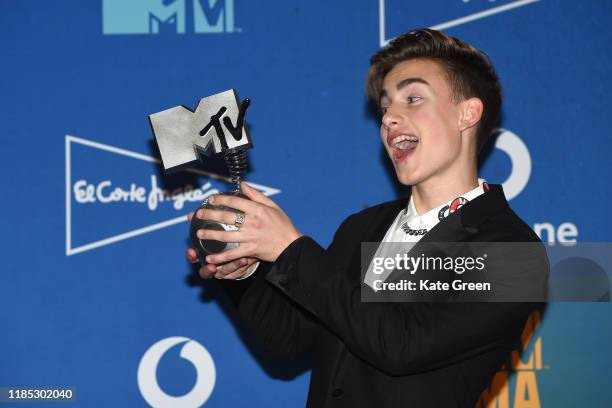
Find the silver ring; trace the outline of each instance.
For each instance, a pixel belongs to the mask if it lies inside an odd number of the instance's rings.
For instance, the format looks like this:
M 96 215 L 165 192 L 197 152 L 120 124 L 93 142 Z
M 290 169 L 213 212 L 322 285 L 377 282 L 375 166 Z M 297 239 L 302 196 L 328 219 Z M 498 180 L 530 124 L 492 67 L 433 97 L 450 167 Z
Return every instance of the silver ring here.
M 245 220 L 245 214 L 243 213 L 236 213 L 235 216 L 234 225 L 238 228 L 244 224 Z

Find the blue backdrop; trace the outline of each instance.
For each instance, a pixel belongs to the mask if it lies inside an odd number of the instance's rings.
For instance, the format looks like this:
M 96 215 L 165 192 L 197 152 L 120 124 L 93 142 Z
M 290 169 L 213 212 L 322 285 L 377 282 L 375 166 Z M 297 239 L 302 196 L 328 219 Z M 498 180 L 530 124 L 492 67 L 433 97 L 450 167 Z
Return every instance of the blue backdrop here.
M 146 115 L 181 104 L 193 107 L 201 97 L 232 88 L 254 101 L 247 117 L 255 146 L 251 151 L 249 179 L 284 208 L 301 230 L 326 246 L 340 222 L 352 212 L 395 197 L 403 190 L 395 182 L 378 137 L 377 122 L 368 114 L 363 85 L 370 55 L 388 40 L 409 29 L 428 26 L 442 29 L 487 51 L 497 67 L 505 89 L 504 120 L 479 174 L 491 183 L 503 183 L 511 206 L 547 241 L 608 241 L 612 222 L 607 215 L 612 194 L 610 150 L 612 5 L 609 1 L 535 0 L 384 0 L 302 1 L 189 0 L 19 1 L 0 0 L 1 153 L 3 234 L 0 282 L 0 386 L 64 386 L 76 388 L 78 406 L 163 406 L 163 400 L 174 406 L 304 406 L 310 372 L 266 358 L 243 334 L 215 281 L 202 281 L 184 259 L 188 229 L 184 215 L 205 195 L 228 189 L 221 162 L 209 163 L 200 174 L 187 172 L 167 178 L 161 170 Z M 544 314 L 531 317 L 524 353 L 496 377 L 497 389 L 484 396 L 483 406 L 491 399 L 502 407 L 609 406 L 612 329 L 609 304 L 554 303 Z

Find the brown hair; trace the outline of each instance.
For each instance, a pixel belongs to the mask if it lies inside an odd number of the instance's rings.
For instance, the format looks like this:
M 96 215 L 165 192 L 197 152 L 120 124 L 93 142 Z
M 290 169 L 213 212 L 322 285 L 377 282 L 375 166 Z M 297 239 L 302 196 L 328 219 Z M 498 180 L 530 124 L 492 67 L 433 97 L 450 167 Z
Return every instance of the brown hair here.
M 446 73 L 452 88 L 453 101 L 458 102 L 473 97 L 479 98 L 482 102 L 484 107 L 482 117 L 477 129 L 477 151 L 480 150 L 497 124 L 500 116 L 502 100 L 502 91 L 499 79 L 489 58 L 485 53 L 462 41 L 438 31 L 430 29 L 419 29 L 404 34 L 392 40 L 389 45 L 375 53 L 370 60 L 370 66 L 366 84 L 368 96 L 378 104 L 384 78 L 393 68 L 396 64 L 408 60 L 420 58 L 432 60 L 438 63 Z

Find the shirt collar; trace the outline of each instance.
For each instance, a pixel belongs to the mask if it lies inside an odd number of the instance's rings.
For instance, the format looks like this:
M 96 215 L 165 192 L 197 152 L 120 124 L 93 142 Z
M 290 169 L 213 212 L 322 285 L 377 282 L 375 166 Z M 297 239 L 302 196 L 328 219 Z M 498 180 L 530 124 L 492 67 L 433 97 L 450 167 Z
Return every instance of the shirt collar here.
M 428 211 L 422 215 L 418 214 L 415 208 L 412 195 L 405 211 L 405 220 L 410 228 L 415 229 L 423 228 L 430 231 L 435 225 L 447 216 L 457 210 L 465 204 L 487 191 L 488 191 L 488 186 L 484 179 L 479 178 L 478 181 L 479 185 L 474 189 L 439 206 Z

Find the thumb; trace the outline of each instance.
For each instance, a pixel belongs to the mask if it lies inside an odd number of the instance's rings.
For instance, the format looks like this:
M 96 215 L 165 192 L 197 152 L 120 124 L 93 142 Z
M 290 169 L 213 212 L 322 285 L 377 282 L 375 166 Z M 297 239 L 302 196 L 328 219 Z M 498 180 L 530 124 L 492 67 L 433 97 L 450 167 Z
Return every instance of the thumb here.
M 256 202 L 275 208 L 279 208 L 277 204 L 273 201 L 260 192 L 255 189 L 245 182 L 243 181 L 241 184 L 241 188 L 247 197 Z

